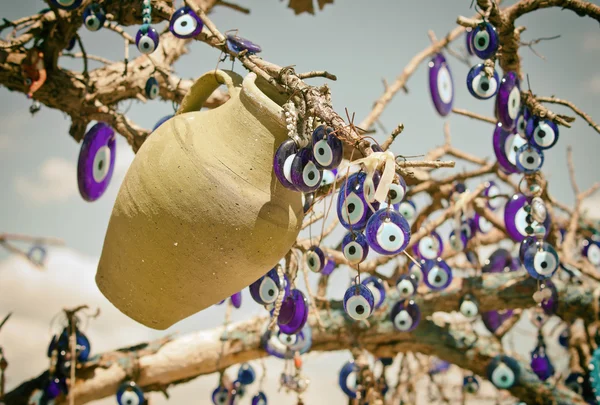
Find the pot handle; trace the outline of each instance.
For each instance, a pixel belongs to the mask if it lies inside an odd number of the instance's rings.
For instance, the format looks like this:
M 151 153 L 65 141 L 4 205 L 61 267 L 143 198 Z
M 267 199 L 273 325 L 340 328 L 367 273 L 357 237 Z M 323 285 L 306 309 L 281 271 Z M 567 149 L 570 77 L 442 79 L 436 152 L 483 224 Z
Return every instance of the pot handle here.
M 198 78 L 192 86 L 184 98 L 176 114 L 178 115 L 190 112 L 199 111 L 210 96 L 217 88 L 224 84 L 227 86 L 230 95 L 234 93 L 235 89 L 241 85 L 243 78 L 235 72 L 226 70 L 215 70 L 206 73 Z

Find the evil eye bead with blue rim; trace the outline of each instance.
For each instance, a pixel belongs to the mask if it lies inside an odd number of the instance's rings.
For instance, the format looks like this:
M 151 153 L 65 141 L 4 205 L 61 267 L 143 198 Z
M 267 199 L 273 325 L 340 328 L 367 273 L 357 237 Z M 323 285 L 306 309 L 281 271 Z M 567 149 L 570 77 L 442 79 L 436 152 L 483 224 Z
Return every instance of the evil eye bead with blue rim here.
M 472 38 L 474 34 L 473 30 L 470 26 L 466 28 L 465 37 L 465 47 L 469 55 L 474 55 L 473 49 L 472 46 Z
M 396 288 L 399 299 L 403 300 L 411 297 L 415 295 L 418 287 L 419 281 L 415 275 L 416 274 L 405 274 L 399 277 L 398 282 L 397 280 Z
M 315 273 L 320 273 L 326 263 L 326 259 L 324 254 L 322 250 L 317 246 L 312 246 L 307 250 L 306 255 L 306 262 L 309 270 Z
M 506 355 L 498 355 L 491 360 L 487 368 L 487 374 L 488 380 L 494 384 L 498 389 L 508 389 L 514 386 L 518 382 L 520 373 L 520 367 L 516 360 Z
M 418 243 L 413 248 L 415 255 L 420 259 L 435 259 L 441 256 L 443 249 L 443 242 L 440 236 L 436 231 L 432 231 L 430 234 L 420 239 Z
M 389 205 L 396 206 L 400 207 L 398 206 L 403 200 L 405 196 L 407 186 L 405 181 L 402 176 L 398 176 L 398 183 L 392 183 L 389 189 L 387 198 L 385 203 Z M 380 208 L 384 208 L 383 206 Z
M 212 399 L 212 403 L 215 405 L 230 405 L 231 395 L 230 391 L 225 387 L 223 386 L 218 386 L 213 392 L 211 397 Z
M 46 260 L 47 255 L 47 251 L 46 250 L 43 246 L 39 245 L 35 245 L 31 247 L 27 253 L 27 256 L 28 260 L 38 266 L 43 266 Z
M 410 225 L 400 213 L 392 210 L 380 209 L 374 214 L 369 219 L 365 229 L 365 233 L 369 247 L 378 253 L 385 255 L 391 255 L 399 253 L 403 251 L 409 243 L 411 234 Z
M 309 351 L 312 344 L 312 332 L 309 325 L 305 325 L 302 330 L 295 334 L 287 334 L 276 329 L 274 332 L 267 330 L 261 340 L 262 345 L 266 352 L 275 357 L 283 359 L 292 359 L 295 353 L 303 354 Z
M 357 284 L 349 287 L 346 292 L 343 299 L 345 313 L 355 320 L 363 320 L 368 318 L 371 314 L 374 308 L 375 303 L 373 294 L 369 288 L 362 284 Z
M 116 394 L 118 405 L 140 405 L 144 404 L 144 396 L 143 392 L 139 386 L 132 381 L 128 381 L 121 384 L 118 389 Z
M 541 149 L 548 149 L 553 147 L 557 143 L 559 136 L 559 130 L 557 124 L 548 119 L 543 119 L 537 116 L 533 116 L 527 121 L 526 130 L 526 137 L 531 143 Z
M 584 390 L 583 389 L 583 385 L 585 381 L 585 377 L 580 373 L 574 372 L 569 374 L 565 380 L 565 385 L 572 391 L 579 395 L 583 395 Z
M 348 232 L 344 237 L 342 241 L 342 251 L 345 257 L 350 264 L 357 264 L 365 260 L 368 254 L 369 250 L 369 246 L 365 235 L 359 232 Z
M 322 175 L 321 186 L 324 186 L 329 185 L 334 183 L 337 174 L 337 170 L 335 169 L 333 170 L 323 170 Z
M 492 97 L 496 94 L 498 89 L 499 77 L 496 71 L 494 70 L 492 78 L 487 76 L 484 69 L 485 68 L 484 64 L 479 64 L 472 67 L 468 73 L 467 78 L 467 87 L 469 91 L 475 98 L 484 100 Z
M 291 139 L 289 139 L 280 144 L 274 156 L 274 160 L 273 164 L 274 172 L 280 183 L 285 187 L 292 190 L 296 190 L 296 187 L 292 184 L 291 171 L 291 166 L 296 154 L 298 153 L 299 149 L 295 142 Z
M 500 198 L 495 198 L 501 194 L 500 190 L 497 185 L 492 181 L 486 182 L 486 187 L 483 194 L 487 199 L 487 207 L 493 211 L 499 208 L 503 205 L 503 200 Z
M 382 305 L 385 300 L 386 296 L 386 292 L 385 287 L 382 280 L 374 276 L 371 276 L 364 279 L 361 283 L 368 288 L 371 292 L 373 296 L 374 300 L 374 305 L 373 309 L 378 309 Z
M 145 88 L 145 93 L 147 98 L 151 100 L 153 100 L 157 98 L 158 97 L 160 88 L 157 80 L 155 77 L 151 77 L 146 81 Z
M 589 238 L 586 238 L 583 242 L 582 254 L 592 265 L 596 266 L 600 266 L 600 243 Z
M 447 265 L 445 261 L 440 258 L 433 260 L 425 260 L 420 262 L 424 273 L 424 282 L 430 289 L 436 291 L 445 289 L 452 282 L 453 276 L 451 268 Z
M 525 268 L 531 276 L 537 279 L 541 279 L 550 278 L 555 273 L 559 266 L 559 260 L 558 255 L 554 248 L 549 243 L 542 241 L 537 241 L 534 243 L 530 244 L 523 254 L 523 264 Z
M 304 192 L 312 192 L 319 188 L 322 177 L 322 173 L 318 168 L 315 163 L 311 148 L 303 148 L 296 154 L 291 163 L 290 174 L 291 172 L 291 182 L 294 186 L 297 189 Z
M 83 16 L 84 25 L 88 30 L 93 31 L 97 31 L 102 28 L 106 20 L 106 16 L 104 10 L 99 4 L 93 3 L 86 7 L 84 11 Z
M 475 225 L 477 231 L 484 234 L 489 232 L 494 228 L 493 224 L 480 214 L 476 213 L 473 218 L 473 221 Z
M 555 371 L 554 367 L 547 355 L 545 345 L 541 342 L 531 353 L 531 362 L 530 364 L 533 371 L 538 377 L 541 381 L 545 381 L 549 378 L 554 375 Z
M 509 174 L 518 172 L 516 165 L 516 154 L 520 147 L 526 144 L 527 142 L 524 138 L 514 133 L 510 133 L 506 131 L 500 122 L 498 122 L 494 131 L 493 138 L 492 137 L 494 152 L 500 167 L 505 173 Z
M 469 375 L 471 376 L 465 376 L 463 379 L 463 391 L 470 394 L 475 394 L 479 391 L 479 387 L 480 385 L 478 379 L 473 375 Z
M 540 225 L 545 228 L 545 235 L 547 235 L 550 227 L 550 215 L 546 215 L 546 218 L 543 224 L 536 222 L 530 214 L 528 210 L 530 209 L 526 197 L 522 194 L 514 194 L 505 206 L 504 213 L 504 221 L 507 233 L 514 241 L 521 242 L 529 235 L 528 231 L 534 231 L 540 227 Z
M 498 35 L 494 26 L 487 22 L 483 22 L 473 29 L 471 39 L 472 40 L 471 47 L 475 55 L 481 59 L 487 59 L 494 55 L 498 49 L 499 43 Z
M 114 169 L 116 154 L 116 137 L 113 129 L 104 123 L 96 123 L 85 135 L 80 150 L 77 169 L 79 190 L 83 199 L 87 201 L 95 201 L 103 195 L 110 183 Z
M 441 53 L 437 53 L 431 60 L 428 65 L 429 67 L 429 80 L 430 92 L 433 103 L 438 113 L 442 116 L 448 115 L 452 108 L 454 92 L 452 76 L 448 65 L 444 57 Z
M 238 380 L 241 384 L 246 385 L 252 384 L 255 380 L 256 376 L 254 369 L 251 365 L 247 363 L 243 363 L 240 367 L 238 371 Z
M 411 261 L 409 264 L 409 275 L 413 275 L 417 281 L 417 285 L 418 285 L 422 282 L 423 278 L 423 271 L 420 267 L 416 265 Z
M 241 307 L 242 301 L 242 296 L 241 292 L 237 292 L 230 296 L 231 305 L 232 304 L 235 308 L 239 309 Z
M 357 383 L 359 368 L 353 361 L 349 361 L 344 364 L 339 373 L 339 378 L 338 383 L 342 391 L 350 398 L 357 398 Z
M 478 303 L 474 296 L 470 294 L 466 294 L 466 295 L 462 297 L 459 303 L 459 310 L 462 315 L 469 319 L 475 318 L 479 314 L 478 307 Z
M 260 391 L 252 398 L 252 400 L 251 405 L 266 405 L 268 404 L 266 395 L 264 392 Z
M 174 36 L 184 39 L 188 38 L 192 38 L 198 35 L 202 31 L 203 25 L 202 21 L 189 6 L 184 6 L 174 12 L 170 20 L 169 29 Z
M 275 302 L 284 284 L 287 292 L 285 293 L 289 293 L 289 287 L 285 280 L 285 274 L 281 280 L 275 268 L 274 268 L 265 275 L 250 285 L 249 289 L 252 297 L 256 302 L 262 305 L 267 305 Z
M 399 206 L 398 211 L 406 220 L 408 223 L 412 223 L 412 222 L 416 217 L 416 215 L 417 211 L 416 206 L 412 200 L 407 200 L 402 202 L 401 202 Z
M 344 182 L 340 188 L 338 195 L 337 208 L 338 219 L 340 220 L 340 224 L 349 230 L 355 231 L 365 228 L 368 220 L 372 213 L 367 203 L 365 196 L 364 184 L 367 177 L 366 173 L 362 172 L 358 172 L 349 176 L 346 182 Z M 374 203 L 371 205 L 378 208 L 378 204 Z
M 515 129 L 519 135 L 523 138 L 527 138 L 527 125 L 531 116 L 529 109 L 524 105 L 522 105 L 518 116 L 516 122 Z
M 465 230 L 461 228 L 460 230 L 452 230 L 449 236 L 449 241 L 450 245 L 454 250 L 459 251 L 463 251 L 467 246 L 469 239 Z
M 320 125 L 312 132 L 312 149 L 314 160 L 319 168 L 324 169 L 333 169 L 338 167 L 343 157 L 343 144 L 333 133 L 333 129 L 324 125 Z
M 421 314 L 418 306 L 412 299 L 407 301 L 398 301 L 393 307 L 390 313 L 390 318 L 395 329 L 404 332 L 409 332 L 415 329 L 419 325 Z
M 236 35 L 229 34 L 227 36 L 226 43 L 229 50 L 236 54 L 246 50 L 248 54 L 260 53 L 262 50 L 260 46 L 247 39 L 245 39 Z
M 148 24 L 143 24 L 139 29 L 136 35 L 136 45 L 139 51 L 143 54 L 150 54 L 155 51 L 159 44 L 159 35 L 155 28 L 154 28 Z
M 516 154 L 516 166 L 519 171 L 523 173 L 528 174 L 534 173 L 540 170 L 543 164 L 544 160 L 544 155 L 541 149 L 531 144 L 525 144 L 519 148 Z
M 82 0 L 50 0 L 51 3 L 57 7 L 64 10 L 72 10 L 78 7 L 82 4 Z
M 521 104 L 520 87 L 520 82 L 515 72 L 509 72 L 502 78 L 496 99 L 496 114 L 499 120 L 503 125 L 506 130 L 511 130 L 515 127 L 520 111 Z
M 239 405 L 240 403 L 241 398 L 243 398 L 245 394 L 246 390 L 246 386 L 242 384 L 239 380 L 237 380 L 232 383 L 231 391 L 230 392 L 230 398 L 229 405 Z

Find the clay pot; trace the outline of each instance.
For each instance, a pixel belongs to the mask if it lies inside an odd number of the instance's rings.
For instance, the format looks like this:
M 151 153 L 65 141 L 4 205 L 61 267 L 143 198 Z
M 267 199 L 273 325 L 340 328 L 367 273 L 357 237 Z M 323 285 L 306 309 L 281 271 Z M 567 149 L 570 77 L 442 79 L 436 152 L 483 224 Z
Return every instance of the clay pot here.
M 263 81 L 257 80 L 255 74 L 250 74 L 243 79 L 236 73 L 216 70 L 199 77 L 183 101 L 178 114 L 159 127 L 145 142 L 138 152 L 120 189 L 110 220 L 96 277 L 97 285 L 104 295 L 121 311 L 138 322 L 155 329 L 165 329 L 177 322 L 236 293 L 268 272 L 290 248 L 296 239 L 303 219 L 301 194 L 284 188 L 273 174 L 273 157 L 278 145 L 287 138 L 283 111 L 280 106 L 285 100 Z M 206 99 L 221 84 L 227 85 L 231 97 L 225 104 L 213 110 L 199 111 Z

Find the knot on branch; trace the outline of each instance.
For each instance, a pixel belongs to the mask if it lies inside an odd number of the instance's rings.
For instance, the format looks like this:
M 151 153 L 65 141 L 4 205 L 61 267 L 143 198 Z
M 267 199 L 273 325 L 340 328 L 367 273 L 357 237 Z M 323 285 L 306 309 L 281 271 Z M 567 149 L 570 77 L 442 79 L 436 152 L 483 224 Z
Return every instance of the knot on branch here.
M 530 91 L 526 92 L 521 92 L 521 98 L 523 102 L 529 109 L 532 114 L 540 117 L 549 119 L 553 121 L 557 124 L 562 125 L 569 128 L 571 127 L 570 123 L 571 123 L 576 119 L 573 117 L 554 113 L 542 105 L 532 93 Z

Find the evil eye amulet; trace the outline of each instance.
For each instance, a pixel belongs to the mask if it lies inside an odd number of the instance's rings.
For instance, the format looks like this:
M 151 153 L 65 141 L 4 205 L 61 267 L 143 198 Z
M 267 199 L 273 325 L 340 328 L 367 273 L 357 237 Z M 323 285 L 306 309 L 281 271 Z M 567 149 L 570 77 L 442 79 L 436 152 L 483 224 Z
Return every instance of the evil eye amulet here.
M 373 309 L 378 309 L 382 305 L 385 300 L 386 296 L 386 292 L 385 287 L 382 280 L 375 276 L 371 276 L 364 279 L 361 283 L 368 288 L 371 292 L 373 296 L 374 300 L 374 304 Z
M 457 251 L 464 251 L 466 248 L 469 240 L 468 233 L 463 229 L 458 230 L 452 230 L 449 236 L 449 242 L 452 248 Z
M 519 148 L 527 143 L 527 141 L 517 134 L 506 131 L 503 126 L 502 123 L 498 122 L 494 131 L 492 139 L 494 152 L 497 160 L 500 167 L 505 173 L 510 174 L 518 172 L 516 165 L 516 155 Z
M 473 375 L 469 376 L 465 376 L 463 380 L 463 391 L 470 394 L 475 394 L 479 391 L 479 387 L 480 385 L 478 379 Z
M 333 169 L 338 167 L 343 157 L 343 144 L 333 133 L 333 129 L 324 125 L 320 125 L 313 131 L 312 138 L 312 149 L 315 162 L 320 169 Z
M 469 55 L 474 55 L 473 49 L 472 46 L 472 38 L 474 33 L 472 28 L 468 27 L 467 29 L 466 27 L 465 42 L 465 47 Z
M 433 57 L 429 63 L 429 84 L 431 97 L 434 105 L 438 113 L 442 116 L 448 115 L 452 108 L 454 93 L 452 76 L 445 58 L 440 52 Z
M 350 361 L 350 362 L 345 363 L 339 373 L 339 378 L 338 383 L 342 391 L 350 398 L 357 398 L 357 381 L 359 377 L 359 368 L 354 362 Z
M 139 386 L 132 381 L 128 381 L 121 384 L 117 391 L 116 397 L 119 405 L 140 405 L 144 404 L 144 396 L 143 392 Z
M 513 310 L 505 310 L 501 311 L 489 311 L 482 313 L 482 320 L 485 326 L 489 331 L 493 333 L 501 327 L 505 322 L 511 318 L 513 314 Z
M 422 238 L 413 248 L 415 255 L 420 259 L 430 259 L 432 260 L 440 257 L 443 251 L 443 242 L 440 236 L 436 231 L 432 231 L 430 234 Z
M 296 154 L 299 149 L 295 142 L 291 139 L 288 139 L 279 146 L 274 156 L 274 161 L 273 166 L 275 175 L 283 186 L 292 190 L 296 190 L 296 187 L 292 184 L 291 171 L 291 166 Z
M 523 264 L 525 268 L 531 276 L 537 279 L 541 279 L 550 278 L 555 273 L 559 266 L 559 260 L 558 255 L 554 248 L 549 243 L 536 241 L 525 250 Z
M 393 307 L 390 313 L 391 322 L 396 330 L 404 332 L 409 332 L 416 329 L 420 321 L 421 314 L 418 305 L 414 301 L 410 300 L 408 301 L 398 301 Z
M 241 384 L 246 385 L 252 384 L 255 380 L 256 378 L 256 374 L 253 368 L 250 364 L 246 363 L 245 363 L 240 366 L 240 367 L 238 371 L 238 380 Z
M 515 242 L 520 242 L 528 236 L 527 230 L 528 226 L 535 230 L 538 226 L 542 225 L 545 229 L 545 237 L 548 234 L 550 226 L 550 217 L 548 214 L 543 224 L 539 224 L 534 220 L 530 225 L 527 221 L 528 213 L 525 207 L 527 204 L 527 198 L 522 194 L 515 194 L 507 203 L 504 210 L 504 221 L 507 233 Z
M 503 125 L 506 130 L 512 130 L 517 122 L 520 111 L 521 104 L 520 83 L 518 78 L 515 72 L 508 72 L 501 80 L 500 85 L 496 99 L 496 114 L 499 120 Z
M 398 211 L 406 220 L 408 223 L 412 223 L 413 221 L 416 217 L 417 211 L 415 203 L 411 200 L 408 200 L 401 202 L 399 206 Z
M 153 100 L 157 98 L 158 97 L 160 88 L 157 79 L 153 77 L 151 77 L 146 81 L 145 88 L 145 93 L 147 98 L 151 100 Z
M 475 98 L 483 100 L 491 98 L 496 94 L 498 89 L 499 77 L 496 71 L 494 70 L 492 77 L 487 77 L 484 68 L 486 67 L 482 64 L 479 64 L 472 67 L 468 73 L 467 78 L 467 87 L 469 91 Z
M 290 290 L 290 293 L 283 303 L 280 312 L 278 319 L 278 324 L 281 332 L 288 334 L 296 334 L 304 327 L 308 318 L 309 307 L 308 302 L 304 294 L 298 289 Z
M 27 256 L 28 260 L 35 264 L 39 266 L 43 266 L 46 260 L 47 255 L 47 251 L 46 250 L 43 246 L 39 245 L 35 245 L 31 247 L 27 253 Z
M 230 300 L 233 306 L 238 309 L 241 307 L 242 301 L 242 296 L 241 292 L 237 292 L 230 296 Z
M 435 260 L 427 260 L 421 261 L 422 268 L 424 273 L 424 282 L 430 289 L 435 291 L 442 290 L 449 286 L 453 278 L 452 270 L 441 257 Z
M 227 35 L 226 43 L 229 50 L 236 54 L 246 50 L 248 54 L 260 53 L 262 50 L 260 46 L 247 39 L 234 35 Z
M 365 230 L 365 234 L 370 247 L 378 253 L 385 255 L 391 255 L 399 253 L 403 251 L 409 243 L 411 234 L 410 225 L 402 215 L 396 211 L 384 209 L 380 209 L 374 214 L 369 219 Z
M 502 193 L 499 188 L 493 181 L 489 181 L 486 185 L 483 195 L 487 198 L 487 206 L 490 210 L 495 211 L 503 205 L 503 202 L 501 198 L 495 198 Z
M 267 305 L 275 302 L 282 288 L 285 288 L 285 296 L 289 295 L 289 286 L 286 280 L 285 274 L 280 280 L 277 270 L 275 268 L 270 270 L 267 274 L 251 284 L 249 288 L 252 298 L 258 303 L 262 305 Z
M 462 297 L 459 303 L 459 310 L 462 315 L 469 319 L 475 318 L 478 314 L 478 303 L 476 299 L 471 294 L 467 294 L 463 297 Z
M 526 174 L 531 174 L 536 172 L 540 170 L 543 164 L 544 160 L 544 156 L 542 150 L 533 145 L 529 144 L 525 144 L 519 148 L 516 154 L 516 166 L 519 171 Z
M 266 352 L 275 357 L 282 359 L 292 359 L 295 353 L 303 354 L 309 351 L 312 344 L 312 331 L 309 325 L 305 325 L 300 332 L 293 334 L 287 334 L 277 330 L 273 332 L 267 330 L 261 340 L 262 345 Z
M 291 182 L 297 190 L 305 192 L 312 192 L 319 188 L 322 178 L 322 173 L 316 165 L 310 148 L 303 148 L 296 154 L 291 163 L 290 174 L 291 172 Z
M 516 121 L 515 128 L 516 132 L 523 138 L 527 138 L 527 125 L 530 119 L 531 114 L 528 108 L 524 105 L 522 105 L 518 116 Z
M 93 3 L 86 7 L 83 14 L 83 18 L 84 24 L 87 29 L 91 31 L 97 31 L 102 28 L 106 20 L 106 16 L 104 10 L 99 4 Z
M 490 382 L 492 382 L 498 389 L 508 389 L 514 386 L 518 381 L 520 373 L 520 367 L 516 360 L 506 355 L 498 355 L 491 360 L 487 368 L 487 376 Z
M 116 141 L 115 134 L 112 128 L 103 123 L 97 123 L 85 134 L 79 154 L 77 171 L 78 177 L 78 185 L 81 196 L 87 201 L 95 201 L 104 194 L 111 180 L 115 165 L 116 147 Z
M 348 178 L 341 186 L 338 194 L 337 209 L 338 218 L 342 226 L 351 231 L 355 231 L 364 229 L 372 213 L 365 196 L 364 184 L 367 177 L 366 173 L 362 172 L 351 174 Z M 370 204 L 376 209 L 380 206 L 375 203 Z
M 473 29 L 473 33 L 471 37 L 472 43 L 471 47 L 475 55 L 481 59 L 487 59 L 494 55 L 498 49 L 499 43 L 498 35 L 494 26 L 487 22 L 484 22 Z
M 355 320 L 363 320 L 368 318 L 371 314 L 374 308 L 374 298 L 373 294 L 369 288 L 362 284 L 357 284 L 348 288 L 344 296 L 344 301 L 343 299 L 345 313 Z
M 230 405 L 231 394 L 230 392 L 226 387 L 222 386 L 218 386 L 213 392 L 211 397 L 213 405 Z
M 540 149 L 548 149 L 553 147 L 557 143 L 559 136 L 559 130 L 557 124 L 550 120 L 541 118 L 533 115 L 527 122 L 525 133 L 528 140 Z
M 198 35 L 202 31 L 203 25 L 202 21 L 189 6 L 184 6 L 175 11 L 171 17 L 169 29 L 174 36 L 184 39 L 188 38 L 192 38 Z
M 159 44 L 159 35 L 155 28 L 151 27 L 148 23 L 141 26 L 136 35 L 136 45 L 139 51 L 143 54 L 150 54 L 155 51 Z
M 583 242 L 582 255 L 587 258 L 588 261 L 593 265 L 597 267 L 600 266 L 600 243 L 589 238 L 586 238 Z
M 315 273 L 321 272 L 324 267 L 326 263 L 326 259 L 324 254 L 322 250 L 317 246 L 312 246 L 307 250 L 306 255 L 306 262 L 309 270 Z
M 405 274 L 400 276 L 397 282 L 396 287 L 397 292 L 398 296 L 401 300 L 407 299 L 415 295 L 418 287 L 419 281 L 415 275 L 416 274 Z
M 82 4 L 82 0 L 50 0 L 50 3 L 61 9 L 66 10 L 72 10 L 78 7 Z
M 345 257 L 350 264 L 356 264 L 360 263 L 365 260 L 368 254 L 369 250 L 369 246 L 365 235 L 359 232 L 348 232 L 344 237 L 342 241 L 342 251 Z
M 542 344 L 537 346 L 531 353 L 531 362 L 530 364 L 533 371 L 538 377 L 541 381 L 545 381 L 554 375 L 555 371 L 554 367 L 547 355 L 545 345 Z
M 266 394 L 263 392 L 261 391 L 257 393 L 252 399 L 251 405 L 266 405 L 268 404 Z

